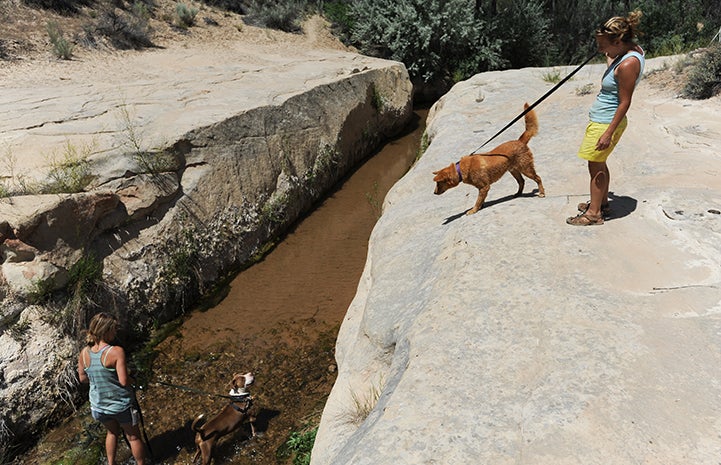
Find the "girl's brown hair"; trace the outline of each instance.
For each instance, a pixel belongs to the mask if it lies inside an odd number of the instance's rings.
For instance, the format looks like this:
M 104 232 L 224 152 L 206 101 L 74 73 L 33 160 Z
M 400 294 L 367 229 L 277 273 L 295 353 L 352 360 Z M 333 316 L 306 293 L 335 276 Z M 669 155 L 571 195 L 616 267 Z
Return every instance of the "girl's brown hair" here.
M 595 32 L 600 35 L 606 35 L 612 38 L 619 38 L 624 42 L 631 42 L 638 36 L 641 34 L 638 28 L 643 13 L 639 10 L 634 10 L 626 18 L 618 16 L 610 18 Z
M 93 316 L 90 322 L 89 327 L 86 333 L 86 343 L 90 346 L 97 344 L 102 340 L 109 342 L 109 338 L 113 335 L 112 333 L 117 332 L 118 326 L 118 321 L 116 317 L 105 312 L 101 312 Z

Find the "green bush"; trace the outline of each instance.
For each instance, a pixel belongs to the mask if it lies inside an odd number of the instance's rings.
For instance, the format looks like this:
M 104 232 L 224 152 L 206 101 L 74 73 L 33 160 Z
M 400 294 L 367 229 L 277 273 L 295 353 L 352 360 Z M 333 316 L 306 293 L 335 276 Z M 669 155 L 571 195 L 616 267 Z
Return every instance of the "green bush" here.
M 25 4 L 32 7 L 36 7 L 50 10 L 65 14 L 70 14 L 77 13 L 81 7 L 89 5 L 93 3 L 93 0 L 24 0 Z
M 79 149 L 68 141 L 61 160 L 54 157 L 50 158 L 50 169 L 48 176 L 50 182 L 41 189 L 43 193 L 72 193 L 83 192 L 92 180 L 90 172 L 90 163 L 88 159 L 92 150 L 92 146 L 86 146 L 79 150 Z
M 93 24 L 85 26 L 85 40 L 91 46 L 97 44 L 96 35 L 104 37 L 115 47 L 119 49 L 138 49 L 154 45 L 151 38 L 152 31 L 149 25 L 150 12 L 146 2 L 140 2 L 136 1 L 129 12 L 116 9 L 110 5 L 102 9 Z
M 549 57 L 550 51 L 548 44 L 550 37 L 550 21 L 544 14 L 542 4 L 534 0 L 518 0 L 509 3 L 507 7 L 496 16 L 498 36 L 502 40 L 501 54 L 511 68 L 519 68 L 531 66 L 548 66 L 550 61 Z
M 278 0 L 252 0 L 248 7 L 249 13 L 245 20 L 248 24 L 284 31 L 297 33 L 301 31 L 301 22 L 305 17 L 307 12 L 308 4 L 307 0 L 290 0 L 286 1 Z
M 694 99 L 707 99 L 721 93 L 721 44 L 714 44 L 707 49 L 698 59 L 689 72 L 688 80 L 682 92 L 683 97 Z
M 73 56 L 74 45 L 65 39 L 64 35 L 57 22 L 47 22 L 46 28 L 53 50 L 54 55 L 59 58 L 66 60 L 68 60 Z
M 353 20 L 351 14 L 351 5 L 346 1 L 332 1 L 323 4 L 323 15 L 331 24 L 332 29 L 335 35 L 345 42 L 349 41 L 350 33 L 353 27 Z
M 292 465 L 308 465 L 310 462 L 310 457 L 315 440 L 318 428 L 314 428 L 299 432 L 295 431 L 291 433 L 287 441 L 279 450 L 278 455 L 280 458 L 293 457 L 292 461 Z
M 395 3 L 384 0 L 361 0 L 352 5 L 350 14 L 353 21 L 351 40 L 363 53 L 404 62 L 411 76 L 427 83 L 449 82 L 459 78 L 464 78 L 481 71 L 499 68 L 503 63 L 500 54 L 501 43 L 496 37 L 492 25 L 475 11 L 475 2 L 470 0 L 399 0 Z
M 198 9 L 191 7 L 189 7 L 185 4 L 180 2 L 176 4 L 176 13 L 178 21 L 178 25 L 181 27 L 186 28 L 194 25 L 196 16 L 198 12 Z

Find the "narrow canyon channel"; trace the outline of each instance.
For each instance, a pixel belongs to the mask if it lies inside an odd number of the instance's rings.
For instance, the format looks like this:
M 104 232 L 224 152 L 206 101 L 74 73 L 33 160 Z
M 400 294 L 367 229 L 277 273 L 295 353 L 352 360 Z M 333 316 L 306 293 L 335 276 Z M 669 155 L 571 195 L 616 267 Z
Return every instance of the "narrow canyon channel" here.
M 413 123 L 402 135 L 391 141 L 359 167 L 307 216 L 297 223 L 262 260 L 241 272 L 225 287 L 210 308 L 194 310 L 166 330 L 167 336 L 153 348 L 142 369 L 147 378 L 137 393 L 154 464 L 190 464 L 195 453 L 194 434 L 189 425 L 201 412 L 210 418 L 224 408 L 228 401 L 218 396 L 228 394 L 230 379 L 234 373 L 254 372 L 256 382 L 250 389 L 258 414 L 256 438 L 248 439 L 249 431 L 242 429 L 224 437 L 216 449 L 215 464 L 291 464 L 292 453 L 283 447 L 290 435 L 316 427 L 325 401 L 335 380 L 334 345 L 339 327 L 356 290 L 365 262 L 370 234 L 378 218 L 384 197 L 393 184 L 405 174 L 417 157 L 428 110 L 416 109 Z M 97 464 L 97 450 L 104 450 L 104 428 L 92 420 L 87 403 L 70 419 L 47 434 L 36 447 L 17 462 L 25 464 Z M 126 445 L 121 443 L 118 455 L 119 463 L 134 463 Z M 429 190 L 433 186 L 429 172 Z

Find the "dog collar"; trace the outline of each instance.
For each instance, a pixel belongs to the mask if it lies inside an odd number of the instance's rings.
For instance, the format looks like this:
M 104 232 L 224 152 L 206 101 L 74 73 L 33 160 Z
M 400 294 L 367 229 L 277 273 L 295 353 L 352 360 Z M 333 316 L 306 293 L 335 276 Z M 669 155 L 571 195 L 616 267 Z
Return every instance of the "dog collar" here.
M 455 168 L 459 178 L 459 183 L 463 181 L 463 179 L 460 168 L 459 163 L 460 162 L 456 162 L 455 164 Z

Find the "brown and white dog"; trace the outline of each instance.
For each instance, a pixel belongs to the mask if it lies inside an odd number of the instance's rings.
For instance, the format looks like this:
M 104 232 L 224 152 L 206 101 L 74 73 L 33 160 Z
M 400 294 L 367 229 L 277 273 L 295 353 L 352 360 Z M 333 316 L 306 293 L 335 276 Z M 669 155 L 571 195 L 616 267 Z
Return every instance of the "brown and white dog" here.
M 202 413 L 194 420 L 191 427 L 196 433 L 195 441 L 197 450 L 192 463 L 196 463 L 202 455 L 202 465 L 210 464 L 214 447 L 221 437 L 234 431 L 246 423 L 250 425 L 251 437 L 255 437 L 255 428 L 254 424 L 257 414 L 256 409 L 253 405 L 253 400 L 247 388 L 254 383 L 254 375 L 249 372 L 244 374 L 234 374 L 230 385 L 231 389 L 229 393 L 230 403 L 220 412 L 207 422 L 203 422 L 205 417 Z
M 525 181 L 523 175 L 535 181 L 538 186 L 538 197 L 545 197 L 545 192 L 541 179 L 537 174 L 534 166 L 533 155 L 527 144 L 530 139 L 538 133 L 538 123 L 536 113 L 532 110 L 524 116 L 526 128 L 518 140 L 505 142 L 489 152 L 464 156 L 457 162 L 441 170 L 433 172 L 436 185 L 434 193 L 439 195 L 463 182 L 477 187 L 479 191 L 474 207 L 466 212 L 467 215 L 473 214 L 482 208 L 491 184 L 499 180 L 506 171 L 510 172 L 516 180 L 519 187 L 515 197 L 522 194 Z M 529 108 L 527 102 L 523 108 Z

